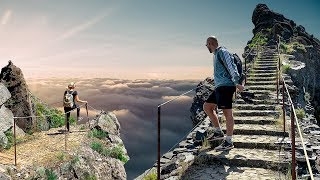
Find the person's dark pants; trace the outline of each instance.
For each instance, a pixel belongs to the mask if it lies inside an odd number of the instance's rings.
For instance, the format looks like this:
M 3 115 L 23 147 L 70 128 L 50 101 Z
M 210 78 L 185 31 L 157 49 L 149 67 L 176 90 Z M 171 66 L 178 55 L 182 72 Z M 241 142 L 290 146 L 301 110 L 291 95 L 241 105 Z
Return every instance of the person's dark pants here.
M 80 107 L 77 105 L 73 106 L 75 107 L 64 107 L 64 111 L 66 114 L 66 125 L 68 132 L 70 128 L 70 127 L 69 118 L 70 120 L 70 115 L 71 111 L 77 108 L 77 119 L 79 118 L 80 112 Z

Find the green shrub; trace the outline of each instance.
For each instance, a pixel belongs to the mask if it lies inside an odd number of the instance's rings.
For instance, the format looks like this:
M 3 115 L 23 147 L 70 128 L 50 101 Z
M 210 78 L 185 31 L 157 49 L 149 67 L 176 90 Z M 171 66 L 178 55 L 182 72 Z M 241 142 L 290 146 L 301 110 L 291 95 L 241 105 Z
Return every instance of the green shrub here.
M 283 53 L 287 53 L 289 47 L 288 46 L 288 45 L 282 42 L 280 44 L 280 51 Z
M 92 142 L 90 146 L 91 148 L 101 154 L 102 153 L 104 149 L 101 143 L 99 142 Z
M 60 152 L 57 154 L 57 158 L 61 161 L 65 160 L 66 158 L 66 154 L 64 152 Z
M 150 173 L 143 178 L 143 180 L 157 180 L 157 174 L 155 172 L 151 172 L 153 173 Z
M 310 101 L 311 100 L 311 96 L 310 93 L 306 92 L 304 96 L 304 100 L 306 101 Z
M 108 137 L 108 133 L 102 130 L 94 129 L 90 131 L 88 135 L 90 138 L 95 137 L 99 139 L 102 139 Z
M 45 173 L 47 177 L 47 180 L 57 180 L 58 178 L 54 171 L 52 170 L 47 169 L 46 168 Z
M 297 116 L 298 119 L 301 119 L 305 117 L 305 113 L 304 109 L 300 108 L 299 108 L 295 110 L 295 112 Z
M 125 163 L 128 162 L 128 158 L 127 157 L 124 153 L 124 152 L 120 146 L 116 146 L 110 149 L 106 148 L 103 147 L 102 143 L 98 142 L 92 142 L 90 146 L 92 149 L 96 151 L 100 154 L 105 156 L 114 158 L 118 159 L 123 162 Z
M 91 174 L 87 172 L 85 172 L 84 175 L 84 180 L 97 180 L 96 176 Z
M 286 64 L 282 66 L 282 73 L 287 73 L 291 67 L 289 64 Z
M 11 128 L 5 132 L 4 133 L 6 136 L 8 140 L 8 142 L 6 146 L 7 147 L 3 147 L 6 149 L 10 149 L 14 144 L 13 143 L 14 139 L 12 131 L 12 128 Z
M 121 147 L 117 146 L 114 147 L 109 151 L 110 157 L 116 158 L 120 160 L 125 163 L 128 161 L 128 160 Z
M 47 121 L 50 123 L 50 125 L 49 123 L 50 128 L 56 128 L 65 125 L 65 114 L 61 111 L 57 109 L 53 108 L 46 107 L 42 104 L 40 103 L 36 103 L 36 115 L 41 117 L 38 117 L 38 121 L 42 122 Z M 75 120 L 74 118 L 70 118 L 70 122 L 74 124 Z M 38 128 L 42 129 L 40 128 L 41 124 L 38 124 Z
M 295 52 L 306 53 L 307 51 L 304 45 L 300 43 L 295 41 L 296 42 L 294 42 L 287 44 L 282 43 L 280 44 L 280 48 L 282 51 L 283 52 L 287 54 L 294 54 Z
M 257 32 L 259 33 L 256 33 L 254 37 L 252 39 L 251 43 L 249 44 L 249 48 L 253 48 L 255 46 L 261 46 L 265 45 L 268 41 L 267 35 L 266 35 L 261 32 Z
M 71 159 L 71 164 L 75 164 L 80 161 L 80 158 L 77 156 L 73 156 L 72 161 Z

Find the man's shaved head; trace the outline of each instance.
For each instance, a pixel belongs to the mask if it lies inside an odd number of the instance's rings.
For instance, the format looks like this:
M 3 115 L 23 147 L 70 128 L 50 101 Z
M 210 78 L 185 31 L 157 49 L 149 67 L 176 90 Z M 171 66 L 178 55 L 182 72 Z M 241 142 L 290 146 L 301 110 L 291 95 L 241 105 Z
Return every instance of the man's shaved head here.
M 213 53 L 216 48 L 218 47 L 218 41 L 216 37 L 215 36 L 211 36 L 207 38 L 207 42 L 206 45 L 210 53 Z

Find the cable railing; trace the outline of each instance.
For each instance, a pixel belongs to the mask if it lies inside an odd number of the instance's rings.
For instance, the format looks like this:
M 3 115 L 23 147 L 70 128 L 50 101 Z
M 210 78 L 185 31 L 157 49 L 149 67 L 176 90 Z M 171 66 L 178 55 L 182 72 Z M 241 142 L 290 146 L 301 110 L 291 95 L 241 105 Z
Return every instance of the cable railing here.
M 280 80 L 282 80 L 282 100 L 283 120 L 283 130 L 285 134 L 286 119 L 285 108 L 285 91 L 288 97 L 287 100 L 289 101 L 290 109 L 290 120 L 291 126 L 290 124 L 291 130 L 291 142 L 292 156 L 291 162 L 292 160 L 291 171 L 291 175 L 293 180 L 295 180 L 297 175 L 296 170 L 296 154 L 295 133 L 295 125 L 297 128 L 298 132 L 301 142 L 303 148 L 304 156 L 306 160 L 307 166 L 307 168 L 309 172 L 311 180 L 314 180 L 314 176 L 312 170 L 309 160 L 301 130 L 298 119 L 296 113 L 293 101 L 292 101 L 287 85 L 283 76 L 281 72 L 280 47 L 280 36 L 279 36 L 277 48 L 278 54 L 278 63 L 277 71 L 278 69 L 277 78 L 277 101 L 279 104 L 279 96 Z

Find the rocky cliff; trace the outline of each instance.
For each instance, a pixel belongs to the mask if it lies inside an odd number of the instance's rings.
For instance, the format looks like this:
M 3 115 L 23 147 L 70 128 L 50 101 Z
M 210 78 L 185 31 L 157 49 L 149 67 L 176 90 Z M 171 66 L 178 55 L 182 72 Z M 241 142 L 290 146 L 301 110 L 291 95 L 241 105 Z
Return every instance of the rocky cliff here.
M 64 114 L 57 109 L 51 108 L 33 95 L 29 91 L 21 70 L 10 61 L 8 65 L 2 69 L 0 79 L 1 79 L 0 86 L 0 179 L 10 180 L 11 179 L 104 179 L 108 180 L 119 179 L 126 180 L 126 174 L 124 165 L 129 159 L 126 149 L 120 137 L 120 125 L 115 115 L 110 112 L 98 112 L 95 118 L 91 119 L 85 124 L 79 124 L 73 123 L 71 127 L 71 133 L 64 132 Z M 16 125 L 17 137 L 17 166 L 14 166 L 13 156 L 14 152 L 13 145 L 13 135 L 12 130 L 14 116 L 29 116 L 33 114 L 39 116 L 36 118 L 21 119 Z M 25 130 L 29 134 L 24 134 Z
M 264 45 L 274 45 L 280 40 L 281 44 L 280 45 L 281 53 L 285 55 L 282 56 L 282 69 L 283 73 L 288 73 L 291 77 L 295 85 L 298 89 L 294 100 L 299 108 L 308 108 L 308 102 L 310 102 L 315 108 L 314 114 L 319 123 L 320 119 L 320 74 L 318 70 L 320 67 L 320 41 L 311 34 L 307 33 L 306 29 L 302 25 L 297 25 L 294 21 L 287 18 L 282 15 L 271 10 L 264 4 L 258 4 L 255 9 L 252 16 L 252 21 L 254 25 L 253 33 L 254 35 L 252 39 L 248 43 L 246 49 L 245 47 L 246 52 L 255 46 Z
M 5 106 L 12 111 L 13 115 L 17 117 L 32 116 L 33 114 L 32 105 L 28 91 L 28 87 L 22 73 L 21 69 L 17 67 L 10 61 L 9 61 L 8 65 L 1 69 L 0 78 L 0 82 L 4 84 L 7 88 L 11 94 L 11 96 L 9 100 L 5 103 Z M 18 119 L 17 121 L 17 125 L 25 131 L 29 131 L 32 127 L 33 121 L 32 123 L 32 118 L 24 118 L 22 119 Z

